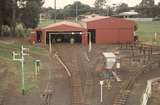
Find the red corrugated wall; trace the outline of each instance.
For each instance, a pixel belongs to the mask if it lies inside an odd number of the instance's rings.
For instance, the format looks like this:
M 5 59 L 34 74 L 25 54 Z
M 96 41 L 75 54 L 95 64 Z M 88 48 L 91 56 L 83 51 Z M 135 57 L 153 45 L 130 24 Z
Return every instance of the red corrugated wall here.
M 109 17 L 111 18 L 100 19 L 102 20 L 91 21 L 87 22 L 87 28 L 90 29 L 96 29 L 96 43 L 117 43 L 121 42 L 122 43 L 131 42 L 133 41 L 134 23 L 134 22 L 128 20 L 116 18 Z
M 29 36 L 29 40 L 33 45 L 36 41 L 36 32 L 31 32 Z
M 96 32 L 96 43 L 121 43 L 132 42 L 133 40 L 133 31 L 130 29 L 104 29 L 106 30 L 102 29 L 97 29 Z

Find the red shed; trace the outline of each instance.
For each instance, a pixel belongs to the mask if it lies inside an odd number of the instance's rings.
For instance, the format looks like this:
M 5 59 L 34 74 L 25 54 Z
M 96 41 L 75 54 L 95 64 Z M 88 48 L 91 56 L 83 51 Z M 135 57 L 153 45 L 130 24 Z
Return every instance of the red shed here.
M 36 28 L 34 29 L 33 29 L 29 36 L 29 40 L 32 44 L 33 43 L 41 42 L 40 35 L 42 31 L 42 29 L 40 28 Z
M 41 28 L 41 31 L 39 30 L 36 31 L 36 42 L 38 41 L 44 45 L 47 43 L 49 43 L 49 35 L 51 35 L 51 41 L 54 42 L 70 42 L 71 37 L 72 38 L 76 41 L 75 42 L 79 43 L 83 43 L 88 42 L 85 40 L 87 40 L 85 36 L 87 36 L 86 33 L 87 35 L 87 30 L 84 24 L 80 24 L 66 21 L 62 21 L 64 22 L 60 22 L 49 25 L 45 27 Z
M 133 36 L 134 30 L 134 22 L 132 21 L 118 18 L 102 16 L 100 16 L 93 18 L 84 20 L 82 21 L 86 22 L 88 31 L 89 33 L 90 31 L 91 35 L 92 42 L 99 43 L 121 43 L 132 42 L 134 39 L 134 34 Z

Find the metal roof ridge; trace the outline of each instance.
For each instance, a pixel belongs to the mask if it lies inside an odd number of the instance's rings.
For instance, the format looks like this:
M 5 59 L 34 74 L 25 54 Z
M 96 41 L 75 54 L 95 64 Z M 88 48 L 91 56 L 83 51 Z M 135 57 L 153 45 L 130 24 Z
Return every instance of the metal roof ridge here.
M 54 23 L 47 26 L 42 29 L 44 29 L 52 27 L 55 27 L 61 25 L 67 25 L 80 28 L 85 28 L 83 27 L 82 26 L 82 25 L 78 23 L 67 21 L 62 21 L 60 22 Z
M 110 18 L 110 16 L 96 16 L 96 17 L 85 19 L 84 19 L 81 21 L 87 22 L 94 21 L 102 19 Z

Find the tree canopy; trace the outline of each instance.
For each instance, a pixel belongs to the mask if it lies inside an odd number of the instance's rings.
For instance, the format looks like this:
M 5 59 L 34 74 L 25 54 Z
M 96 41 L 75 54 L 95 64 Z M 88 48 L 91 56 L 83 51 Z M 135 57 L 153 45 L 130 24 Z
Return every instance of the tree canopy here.
M 148 17 L 154 17 L 158 14 L 154 11 L 158 9 L 156 5 L 155 4 L 154 0 L 142 0 L 140 4 L 136 7 L 136 10 L 142 14 L 143 16 Z
M 41 11 L 41 5 L 40 1 L 36 0 L 28 0 L 26 3 L 25 9 L 24 7 L 22 10 L 21 17 L 21 21 L 24 25 L 25 27 L 29 28 L 33 28 L 37 27 L 37 26 L 39 22 L 39 15 Z
M 96 0 L 94 4 L 96 9 L 103 9 L 106 5 L 107 1 L 105 0 Z
M 3 26 L 6 25 L 4 26 L 10 27 L 11 33 L 14 34 L 16 25 L 18 23 L 22 24 L 25 28 L 34 28 L 38 26 L 39 22 L 40 13 L 44 13 L 48 15 L 50 19 L 51 18 L 54 18 L 55 10 L 52 8 L 42 8 L 42 6 L 44 2 L 44 0 L 0 0 L 0 34 L 1 34 Z M 103 15 L 107 15 L 111 16 L 113 14 L 117 14 L 122 12 L 126 12 L 130 10 L 131 9 L 127 4 L 123 3 L 119 5 L 115 6 L 111 5 L 108 4 L 108 0 L 96 0 L 94 4 L 94 7 L 90 7 L 89 5 L 84 4 L 79 1 L 74 2 L 73 4 L 69 4 L 67 5 L 62 9 L 56 9 L 57 19 L 63 19 L 69 17 L 75 17 L 76 15 L 76 6 L 77 8 L 78 15 L 95 13 L 98 14 Z M 145 17 L 155 17 L 160 15 L 160 1 L 156 6 L 154 0 L 142 0 L 140 4 L 134 7 L 131 8 L 140 13 Z
M 82 3 L 78 1 L 74 2 L 73 4 L 69 4 L 67 5 L 62 9 L 57 9 L 56 12 L 57 10 L 56 15 L 57 19 L 63 19 L 69 17 L 76 17 L 76 5 L 78 8 L 77 7 L 78 15 L 86 14 L 87 13 L 92 11 L 90 6 Z M 43 8 L 42 10 L 43 12 L 41 13 L 47 14 L 53 19 L 54 19 L 55 11 L 53 8 Z
M 41 8 L 44 2 L 43 0 L 0 0 L 0 35 L 2 31 L 2 26 L 5 25 L 6 25 L 11 28 L 12 34 L 15 34 L 15 28 L 17 23 L 21 23 L 22 24 L 27 28 L 33 28 L 37 26 L 38 24 L 39 19 L 39 15 L 41 11 Z
M 129 8 L 128 4 L 124 3 L 122 3 L 116 7 L 116 13 L 126 12 L 129 11 L 130 8 Z

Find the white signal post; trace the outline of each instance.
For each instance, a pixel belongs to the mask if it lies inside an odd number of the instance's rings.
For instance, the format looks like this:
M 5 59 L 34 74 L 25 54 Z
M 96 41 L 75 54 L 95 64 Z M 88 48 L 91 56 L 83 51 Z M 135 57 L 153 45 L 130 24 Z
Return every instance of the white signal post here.
M 51 55 L 52 51 L 52 43 L 51 38 L 51 34 L 49 32 L 49 52 Z
M 13 53 L 13 61 L 20 61 L 21 63 L 21 71 L 22 75 L 21 73 L 22 77 L 22 95 L 24 95 L 25 91 L 25 81 L 24 77 L 25 79 L 24 72 L 24 56 L 29 55 L 29 54 L 23 52 L 25 51 L 29 51 L 29 49 L 28 48 L 24 48 L 22 44 L 21 50 L 21 53 L 17 53 L 13 52 L 12 55 Z M 20 56 L 20 58 L 16 58 L 16 56 Z
M 154 36 L 155 42 L 157 39 L 157 33 L 156 31 Z
M 104 81 L 102 79 L 100 82 L 101 93 L 100 102 L 103 102 L 103 89 Z
M 88 52 L 91 52 L 92 48 L 91 35 L 90 31 L 88 34 L 89 35 L 88 39 L 89 37 L 89 47 Z

